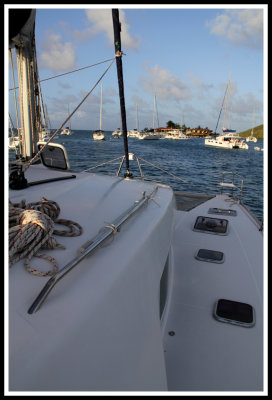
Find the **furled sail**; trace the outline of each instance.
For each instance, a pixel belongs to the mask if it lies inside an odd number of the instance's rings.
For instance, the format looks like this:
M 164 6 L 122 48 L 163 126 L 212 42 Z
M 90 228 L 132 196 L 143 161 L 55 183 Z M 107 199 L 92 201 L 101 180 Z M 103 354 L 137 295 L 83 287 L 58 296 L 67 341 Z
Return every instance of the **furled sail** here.
M 25 46 L 25 44 L 32 41 L 34 34 L 36 9 L 9 9 L 9 47 L 12 48 L 16 46 L 21 47 Z

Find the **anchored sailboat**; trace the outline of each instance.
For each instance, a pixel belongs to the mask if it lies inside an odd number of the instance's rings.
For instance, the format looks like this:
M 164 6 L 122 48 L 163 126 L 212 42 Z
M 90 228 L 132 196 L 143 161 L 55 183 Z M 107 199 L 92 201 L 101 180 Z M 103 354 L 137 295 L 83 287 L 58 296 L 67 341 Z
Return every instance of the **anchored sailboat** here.
M 154 99 L 153 118 L 153 129 L 145 132 L 142 132 L 138 137 L 139 139 L 150 140 L 157 140 L 161 138 L 161 135 L 155 131 L 155 120 L 157 116 L 157 124 L 159 127 L 157 108 L 156 99 L 156 95 L 154 92 Z
M 139 131 L 139 126 L 138 109 L 138 103 L 136 103 L 136 129 L 134 129 L 130 130 L 127 134 L 128 137 L 133 138 L 139 138 L 140 135 L 141 137 L 141 133 Z
M 103 130 L 102 129 L 102 85 L 101 83 L 101 88 L 100 105 L 100 129 L 95 131 L 93 134 L 93 139 L 98 141 L 103 140 L 105 140 L 105 135 Z
M 253 112 L 253 119 L 252 124 L 251 135 L 248 137 L 246 139 L 247 142 L 252 142 L 256 143 L 257 142 L 257 138 L 254 135 L 254 120 L 255 112 Z
M 60 135 L 70 135 L 72 134 L 71 127 L 71 121 L 69 117 L 68 123 L 69 121 L 69 125 L 64 128 L 60 133 Z M 69 103 L 68 105 L 68 117 L 70 116 Z
M 231 124 L 230 123 L 230 109 L 229 105 L 230 93 L 230 85 L 231 71 L 230 73 L 229 79 L 228 83 L 219 115 L 215 132 L 216 132 L 222 109 L 224 108 L 224 118 L 222 132 L 223 130 L 223 136 L 222 134 L 216 137 L 209 137 L 205 138 L 205 145 L 208 146 L 221 148 L 226 149 L 248 149 L 248 145 L 245 142 L 245 140 L 239 138 L 239 134 L 236 133 L 236 130 L 230 128 Z M 228 128 L 225 127 L 228 126 Z

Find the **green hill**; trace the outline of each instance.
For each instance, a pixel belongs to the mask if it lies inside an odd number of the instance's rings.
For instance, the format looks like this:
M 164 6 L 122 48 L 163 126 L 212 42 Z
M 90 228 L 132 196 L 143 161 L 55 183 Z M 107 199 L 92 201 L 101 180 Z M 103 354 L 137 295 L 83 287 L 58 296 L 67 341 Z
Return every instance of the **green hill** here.
M 255 127 L 254 126 L 253 132 L 253 136 L 254 136 L 258 139 L 263 139 L 263 124 L 260 125 Z M 240 138 L 241 137 L 247 137 L 251 135 L 251 129 L 249 129 L 247 130 L 239 133 Z

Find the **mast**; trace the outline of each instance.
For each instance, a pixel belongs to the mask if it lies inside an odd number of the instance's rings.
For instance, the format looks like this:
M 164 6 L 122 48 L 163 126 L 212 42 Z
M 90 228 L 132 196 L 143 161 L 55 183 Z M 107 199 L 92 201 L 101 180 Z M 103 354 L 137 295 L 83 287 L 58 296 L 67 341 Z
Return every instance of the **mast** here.
M 155 94 L 155 105 L 157 120 L 157 127 L 161 126 L 160 125 L 159 123 L 158 110 L 156 96 L 156 92 Z
M 69 125 L 68 125 L 71 132 L 71 119 L 69 119 Z M 68 104 L 68 116 L 70 116 L 70 112 L 69 103 Z
M 100 130 L 101 132 L 102 120 L 102 83 L 101 86 L 101 90 L 100 105 Z
M 138 103 L 136 103 L 136 129 L 138 133 L 139 128 L 138 127 L 139 123 L 138 125 Z
M 230 114 L 228 104 L 229 106 L 230 89 L 230 84 L 231 74 L 231 70 L 230 72 L 229 79 L 227 87 L 227 94 L 224 109 L 224 113 L 223 128 L 227 128 L 226 127 L 230 128 Z
M 125 177 L 132 177 L 132 174 L 129 169 L 129 161 L 128 146 L 127 135 L 126 112 L 125 105 L 124 90 L 123 79 L 122 62 L 121 39 L 120 35 L 121 29 L 121 25 L 119 21 L 119 9 L 112 9 L 113 28 L 114 32 L 114 39 L 115 51 L 117 71 L 119 90 L 120 106 L 121 112 L 122 126 L 124 145 L 127 173 L 126 171 Z
M 228 89 L 228 85 L 227 85 L 223 99 L 223 100 L 219 114 L 215 130 L 215 135 L 217 132 L 216 133 L 217 129 L 220 118 L 224 103 L 226 95 Z
M 20 111 L 23 139 L 22 157 L 27 160 L 33 157 L 37 150 L 36 141 L 37 143 L 37 101 L 35 92 L 37 92 L 37 82 L 34 81 L 35 76 L 37 80 L 37 70 L 35 56 L 35 19 L 36 11 L 29 9 L 15 9 L 13 10 L 9 10 L 9 35 L 10 33 L 9 44 L 10 48 L 15 47 L 17 58 L 19 93 Z
M 252 126 L 251 133 L 251 137 L 253 137 L 254 128 L 255 118 L 255 109 L 254 107 L 253 113 Z

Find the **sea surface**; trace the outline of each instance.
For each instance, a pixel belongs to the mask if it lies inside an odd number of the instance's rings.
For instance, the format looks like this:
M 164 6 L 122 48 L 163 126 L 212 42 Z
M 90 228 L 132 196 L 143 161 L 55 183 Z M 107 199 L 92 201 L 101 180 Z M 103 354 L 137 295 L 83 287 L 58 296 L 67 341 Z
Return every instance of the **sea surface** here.
M 263 147 L 263 139 L 256 143 L 248 142 L 249 150 L 235 149 L 231 150 L 208 147 L 204 145 L 204 138 L 194 138 L 187 140 L 171 140 L 167 139 L 153 140 L 140 140 L 136 138 L 128 138 L 128 150 L 138 157 L 144 177 L 169 185 L 175 190 L 197 193 L 216 194 L 221 193 L 219 184 L 222 180 L 222 172 L 226 171 L 235 173 L 235 183 L 237 188 L 233 194 L 240 195 L 241 182 L 243 178 L 243 190 L 242 199 L 244 203 L 261 222 L 263 218 L 263 162 L 264 152 L 254 150 L 254 146 Z M 92 137 L 93 131 L 73 130 L 73 134 L 69 136 L 61 135 L 52 141 L 65 145 L 68 156 L 71 170 L 81 171 L 102 164 L 102 166 L 88 170 L 92 172 L 106 173 L 114 175 L 118 171 L 124 152 L 123 138 L 113 139 L 111 131 L 106 131 L 106 141 L 94 141 Z M 137 160 L 130 160 L 130 170 L 135 178 L 141 178 Z M 125 161 L 119 175 L 123 176 L 126 171 Z M 227 174 L 225 180 L 229 182 L 232 178 L 232 174 Z

